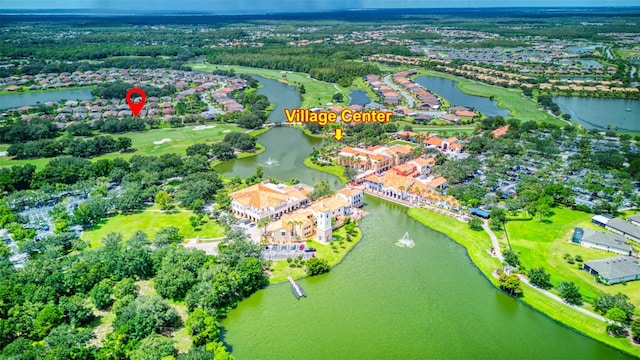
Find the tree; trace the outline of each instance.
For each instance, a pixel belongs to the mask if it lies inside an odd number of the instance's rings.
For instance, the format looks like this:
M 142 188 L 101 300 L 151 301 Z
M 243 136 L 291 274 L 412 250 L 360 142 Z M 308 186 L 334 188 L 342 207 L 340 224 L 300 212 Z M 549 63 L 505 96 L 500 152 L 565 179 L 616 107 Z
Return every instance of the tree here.
M 100 282 L 93 287 L 89 294 L 95 306 L 100 309 L 104 309 L 108 307 L 111 303 L 112 285 L 109 279 L 105 279 Z
M 523 291 L 521 285 L 520 278 L 516 274 L 512 274 L 508 275 L 504 273 L 500 273 L 498 281 L 501 289 L 509 294 L 509 295 L 517 297 L 521 296 Z
M 192 340 L 194 346 L 200 346 L 217 340 L 220 335 L 220 326 L 214 315 L 201 308 L 196 308 L 189 316 L 186 323 L 187 328 L 191 336 Z
M 163 190 L 160 190 L 155 196 L 155 202 L 160 206 L 162 210 L 169 210 L 173 208 L 172 199 L 173 201 L 173 199 L 170 194 Z
M 328 272 L 331 269 L 326 259 L 322 259 L 315 257 L 313 257 L 305 261 L 306 271 L 308 275 L 312 276 Z
M 605 317 L 610 321 L 607 325 L 607 332 L 615 336 L 621 336 L 624 332 L 624 328 L 623 324 L 627 322 L 627 317 L 626 313 L 622 310 L 614 307 L 610 309 L 606 312 Z
M 132 142 L 131 138 L 125 137 L 117 137 L 115 145 L 118 151 L 123 152 L 123 153 L 128 151 L 131 147 L 132 146 Z
M 640 317 L 639 317 L 632 323 L 630 328 L 632 336 L 636 342 L 640 342 Z
M 331 190 L 329 184 L 324 181 L 322 181 L 315 185 L 314 189 L 310 195 L 308 196 L 313 200 L 315 200 L 320 198 L 331 194 Z
M 482 220 L 477 217 L 472 217 L 468 224 L 469 228 L 475 231 L 481 231 L 482 229 Z
M 154 333 L 161 333 L 165 328 L 176 326 L 179 322 L 179 317 L 175 309 L 159 296 L 155 295 L 149 296 L 144 295 L 137 298 L 132 302 L 127 305 L 117 314 L 113 323 L 114 329 L 122 328 L 126 330 L 128 335 L 134 340 L 140 340 Z
M 62 312 L 56 305 L 52 304 L 48 304 L 38 313 L 34 322 L 34 327 L 33 334 L 35 338 L 42 339 L 48 334 L 50 329 L 62 322 L 64 316 Z
M 137 347 L 131 354 L 130 359 L 133 360 L 153 360 L 162 359 L 166 357 L 171 357 L 177 354 L 177 350 L 173 346 L 175 340 L 158 334 L 152 334 L 142 340 Z
M 139 288 L 135 283 L 135 281 L 131 278 L 125 278 L 118 282 L 117 282 L 113 288 L 113 294 L 116 299 L 124 298 L 124 296 L 131 295 L 135 298 L 138 294 Z
M 542 267 L 538 268 L 533 268 L 528 271 L 527 275 L 531 283 L 543 289 L 550 289 L 552 286 L 550 282 L 550 274 L 546 272 L 546 270 Z
M 517 251 L 510 249 L 508 249 L 503 252 L 503 257 L 504 255 L 505 262 L 511 266 L 516 267 L 519 265 L 519 256 Z
M 626 316 L 629 321 L 632 319 L 634 312 L 635 306 L 629 302 L 629 298 L 624 294 L 618 293 L 614 295 L 609 294 L 605 294 L 595 299 L 594 304 L 595 311 L 605 315 L 609 310 L 613 308 L 617 308 L 625 312 Z
M 571 282 L 563 281 L 565 282 L 560 282 L 557 288 L 561 297 L 568 303 L 570 304 L 579 306 L 583 304 L 582 298 L 579 287 L 575 283 Z
M 206 346 L 206 350 L 207 350 L 214 353 L 214 355 L 213 359 L 216 360 L 235 360 L 235 357 L 233 355 L 229 354 L 227 350 L 224 345 L 220 341 L 217 341 L 209 343 Z
M 179 234 L 179 228 L 172 226 L 161 228 L 152 240 L 152 243 L 157 246 L 164 246 L 173 243 L 181 242 L 183 240 L 183 236 Z

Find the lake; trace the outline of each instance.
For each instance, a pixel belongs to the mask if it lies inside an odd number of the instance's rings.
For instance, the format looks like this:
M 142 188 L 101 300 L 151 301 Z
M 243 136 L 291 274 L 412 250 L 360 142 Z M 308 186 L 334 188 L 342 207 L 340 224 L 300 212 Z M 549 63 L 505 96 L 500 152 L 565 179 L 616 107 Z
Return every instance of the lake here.
M 301 103 L 301 99 L 299 94 L 296 89 L 282 82 L 256 75 L 251 75 L 263 85 L 257 92 L 259 94 L 268 96 L 270 102 L 275 104 L 275 108 L 270 113 L 267 120 L 269 122 L 282 122 L 286 120 L 284 109 L 291 109 L 299 107 Z
M 563 113 L 570 114 L 572 120 L 581 124 L 587 129 L 594 129 L 605 130 L 609 124 L 613 130 L 617 125 L 619 130 L 630 131 L 640 131 L 640 100 L 622 99 L 587 98 L 583 97 L 553 97 L 553 101 L 559 106 Z M 630 111 L 625 110 L 630 108 Z
M 420 76 L 415 78 L 415 82 L 429 90 L 446 99 L 453 106 L 458 105 L 476 109 L 488 116 L 508 116 L 509 111 L 498 106 L 496 102 L 484 97 L 468 95 L 462 92 L 457 86 L 456 82 L 452 80 L 444 78 L 431 76 Z
M 339 265 L 326 274 L 298 281 L 309 296 L 296 301 L 286 283 L 269 286 L 241 302 L 223 322 L 224 340 L 238 359 L 420 359 L 431 358 L 454 359 L 627 359 L 631 357 L 563 326 L 496 289 L 472 263 L 464 248 L 446 236 L 422 225 L 409 217 L 404 207 L 366 195 L 364 209 L 370 214 L 359 223 L 365 236 Z M 312 149 L 321 145 L 323 140 L 307 136 L 297 128 L 277 127 L 259 136 L 258 142 L 266 147 L 266 151 L 256 157 L 231 160 L 216 168 L 226 175 L 250 176 L 258 163 L 264 165 L 265 176 L 285 180 L 295 177 L 312 186 L 320 180 L 330 180 L 333 187 L 340 184 L 335 177 L 306 168 L 302 162 Z M 400 248 L 394 244 L 406 231 L 416 244 L 414 248 Z M 262 78 L 264 89 L 278 89 L 274 81 Z M 279 162 L 271 167 L 264 164 L 269 158 Z M 283 93 L 265 94 L 273 101 L 271 94 L 282 98 Z M 288 106 L 300 98 L 294 97 Z
M 15 108 L 27 105 L 34 106 L 34 105 L 43 104 L 50 101 L 55 102 L 59 102 L 63 100 L 88 100 L 93 99 L 91 92 L 92 88 L 79 88 L 77 89 L 73 89 L 53 90 L 37 92 L 18 93 L 8 94 L 0 94 L 0 109 Z
M 355 104 L 363 106 L 367 104 L 371 103 L 371 101 L 366 92 L 361 90 L 353 90 L 349 93 L 349 97 L 350 99 L 348 105 L 353 105 Z

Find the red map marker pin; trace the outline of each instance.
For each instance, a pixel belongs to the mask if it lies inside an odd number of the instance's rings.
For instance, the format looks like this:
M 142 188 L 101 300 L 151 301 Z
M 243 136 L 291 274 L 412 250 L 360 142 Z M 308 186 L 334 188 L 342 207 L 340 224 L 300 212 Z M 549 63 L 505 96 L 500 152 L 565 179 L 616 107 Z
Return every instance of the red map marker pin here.
M 126 96 L 126 100 L 135 118 L 136 118 L 142 109 L 146 100 L 146 95 L 143 89 L 139 88 L 132 88 L 127 92 Z M 131 96 L 135 93 L 136 93 L 140 94 L 141 98 L 141 99 L 138 103 L 134 103 L 131 98 Z

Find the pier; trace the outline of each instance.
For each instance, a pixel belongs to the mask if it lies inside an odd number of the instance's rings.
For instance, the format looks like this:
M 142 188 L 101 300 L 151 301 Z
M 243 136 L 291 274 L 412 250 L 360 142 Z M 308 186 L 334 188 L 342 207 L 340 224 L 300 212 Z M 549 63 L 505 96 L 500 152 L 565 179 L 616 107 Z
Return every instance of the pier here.
M 292 292 L 296 298 L 297 299 L 304 296 L 305 298 L 306 296 L 306 294 L 302 288 L 289 276 L 288 279 L 289 282 L 291 287 Z

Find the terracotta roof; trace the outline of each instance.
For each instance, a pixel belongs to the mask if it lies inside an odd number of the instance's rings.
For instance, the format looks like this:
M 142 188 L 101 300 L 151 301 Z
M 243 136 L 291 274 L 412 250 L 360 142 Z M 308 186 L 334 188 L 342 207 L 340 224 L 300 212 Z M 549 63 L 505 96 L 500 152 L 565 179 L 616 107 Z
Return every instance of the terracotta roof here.
M 363 192 L 362 190 L 354 188 L 348 187 L 346 187 L 338 191 L 338 193 L 346 196 L 349 197 L 357 196 L 359 194 Z
M 433 158 L 427 158 L 427 159 L 419 157 L 420 158 L 416 158 L 409 161 L 410 163 L 414 163 L 420 167 L 428 166 L 431 167 L 435 166 L 435 159 Z
M 496 138 L 500 137 L 506 134 L 509 128 L 509 125 L 505 125 L 505 126 L 498 128 L 492 131 L 493 137 Z
M 288 199 L 304 200 L 314 190 L 307 185 L 299 184 L 292 186 L 284 186 L 268 183 L 259 183 L 238 191 L 228 194 L 232 199 L 245 206 L 251 206 L 260 209 L 271 207 L 287 202 Z
M 428 145 L 432 145 L 436 146 L 441 147 L 443 142 L 443 139 L 436 137 L 431 137 L 424 141 L 424 143 Z
M 443 184 L 447 183 L 447 180 L 443 177 L 437 177 L 429 182 L 427 185 L 428 186 L 435 188 L 442 185 Z

